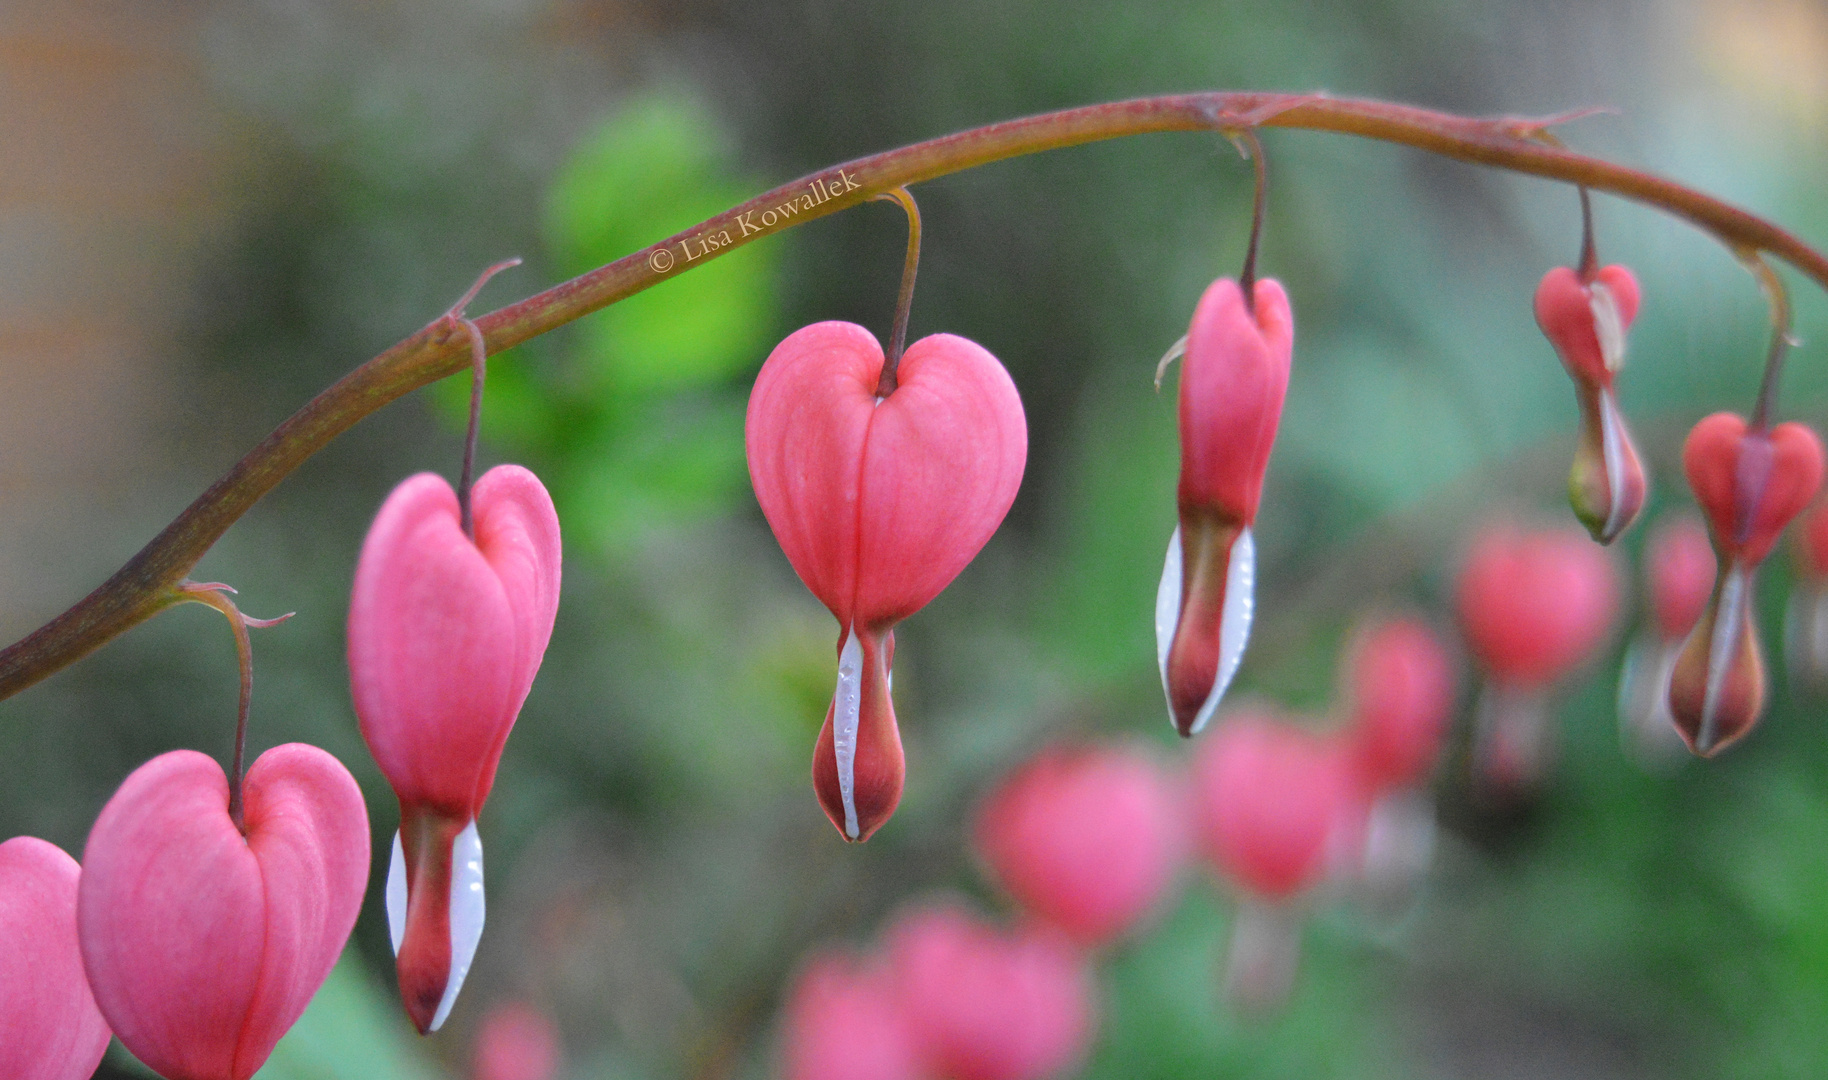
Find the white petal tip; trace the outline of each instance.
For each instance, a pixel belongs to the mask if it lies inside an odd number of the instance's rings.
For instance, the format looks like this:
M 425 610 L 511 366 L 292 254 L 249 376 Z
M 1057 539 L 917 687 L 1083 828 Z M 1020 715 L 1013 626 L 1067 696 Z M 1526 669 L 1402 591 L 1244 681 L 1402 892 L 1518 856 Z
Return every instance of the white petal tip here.
M 471 967 L 485 921 L 485 900 L 482 849 L 476 825 L 472 820 L 453 843 L 450 907 L 451 965 L 444 993 L 429 1029 L 436 1032 L 447 1019 Z
M 400 833 L 396 831 L 393 841 L 390 868 L 385 889 L 385 904 L 393 952 L 398 956 L 405 935 L 408 896 L 405 861 Z

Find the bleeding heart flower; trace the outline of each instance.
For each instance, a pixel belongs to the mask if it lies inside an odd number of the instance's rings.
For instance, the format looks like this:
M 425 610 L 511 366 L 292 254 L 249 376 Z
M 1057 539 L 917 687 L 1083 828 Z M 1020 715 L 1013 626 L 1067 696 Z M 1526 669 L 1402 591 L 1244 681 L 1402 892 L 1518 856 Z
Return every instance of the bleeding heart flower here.
M 1504 522 L 1485 527 L 1474 540 L 1457 582 L 1456 601 L 1461 628 L 1473 656 L 1490 675 L 1475 711 L 1474 761 L 1479 774 L 1504 795 L 1530 790 L 1545 773 L 1552 759 L 1554 733 L 1546 695 L 1553 684 L 1590 659 L 1609 635 L 1617 612 L 1621 585 L 1613 557 L 1573 529 L 1523 530 Z
M 460 529 L 458 499 L 443 478 L 421 473 L 402 482 L 383 505 L 366 538 L 355 576 L 348 629 L 351 685 L 362 734 L 401 802 L 401 826 L 395 837 L 386 900 L 403 1002 L 422 1034 L 442 1025 L 466 976 L 484 921 L 481 845 L 475 821 L 492 785 L 502 749 L 539 667 L 552 630 L 559 596 L 561 547 L 557 518 L 547 492 L 531 471 L 507 464 L 489 471 L 473 487 L 474 542 Z
M 554 1023 L 542 1012 L 527 1004 L 510 1002 L 493 1006 L 482 1021 L 474 1044 L 471 1071 L 472 1080 L 549 1080 L 557 1074 L 562 1057 L 560 1035 Z
M 1135 749 L 1114 747 L 1054 747 L 1039 754 L 1002 781 L 979 809 L 974 832 L 977 850 L 1000 884 L 1028 911 L 1084 944 L 1096 944 L 1123 935 L 1158 904 L 1175 876 L 1184 847 L 1178 793 L 1153 758 Z
M 1193 766 L 1194 822 L 1203 851 L 1220 873 L 1254 899 L 1285 901 L 1347 867 L 1361 849 L 1367 796 L 1358 779 L 1349 747 L 1338 739 L 1281 723 L 1266 713 L 1251 711 L 1232 714 L 1196 757 Z
M 1631 524 L 1643 507 L 1648 487 L 1644 470 L 1618 406 L 1614 382 L 1625 361 L 1625 335 L 1639 308 L 1639 285 L 1629 269 L 1618 265 L 1604 267 L 1586 282 L 1571 268 L 1559 267 L 1547 272 L 1537 290 L 1534 304 L 1537 321 L 1575 381 L 1583 431 L 1569 479 L 1570 501 L 1576 515 L 1598 542 L 1609 543 Z
M 121 1042 L 141 1061 L 171 1080 L 248 1080 L 303 1011 L 341 954 L 361 905 L 369 868 L 369 827 L 361 793 L 347 770 L 328 753 L 304 744 L 285 744 L 261 754 L 243 780 L 243 828 L 230 819 L 228 779 L 213 758 L 185 749 L 160 755 L 133 772 L 101 811 L 86 844 L 77 913 L 83 958 L 96 1003 Z
M 1664 766 L 1680 756 L 1685 747 L 1668 707 L 1670 681 L 1682 644 L 1707 605 L 1715 580 L 1715 557 L 1705 528 L 1697 515 L 1685 513 L 1662 520 L 1646 545 L 1646 578 L 1652 629 L 1629 649 L 1620 678 L 1619 703 L 1622 742 L 1645 765 Z
M 953 1080 L 1038 1080 L 1063 1072 L 1086 1055 L 1096 1024 L 1090 975 L 1085 959 L 1061 937 L 1034 925 L 1003 932 L 953 903 L 916 908 L 903 914 L 886 935 L 898 996 L 929 1070 Z
M 748 465 L 758 501 L 791 566 L 840 623 L 838 685 L 814 754 L 813 783 L 826 814 L 847 840 L 866 840 L 893 812 L 901 794 L 904 762 L 889 691 L 894 625 L 932 600 L 970 561 L 1002 522 L 1021 482 L 1027 451 L 1026 425 L 1019 397 L 1007 373 L 990 353 L 964 338 L 933 334 L 909 346 L 899 361 L 897 388 L 885 398 L 875 396 L 885 356 L 873 335 L 855 324 L 833 321 L 803 327 L 778 344 L 759 372 L 746 414 Z
M 1731 413 L 1717 413 L 1703 419 L 1692 429 L 1684 445 L 1683 464 L 1691 487 L 1706 517 L 1718 562 L 1718 581 L 1707 608 L 1687 640 L 1672 672 L 1669 705 L 1678 729 L 1696 755 L 1711 756 L 1748 734 L 1763 709 L 1765 676 L 1760 646 L 1751 619 L 1753 578 L 1757 567 L 1773 548 L 1783 528 L 1815 497 L 1824 476 L 1824 451 L 1813 430 L 1794 421 L 1766 430 L 1751 430 L 1743 419 Z
M 784 1014 L 785 1080 L 926 1080 L 919 1049 L 886 967 L 836 952 L 821 952 L 807 959 L 789 992 Z
M 1616 616 L 1621 588 L 1614 559 L 1576 532 L 1560 529 L 1525 531 L 1503 523 L 1486 527 L 1475 539 L 1459 576 L 1456 599 L 1460 624 L 1473 655 L 1499 683 L 1519 689 L 1541 689 L 1584 663 L 1607 638 Z
M 78 863 L 56 846 L 33 837 L 17 837 L 0 844 L 0 1075 L 13 1080 L 88 1080 L 108 1047 L 110 1031 L 95 1003 L 83 966 L 77 931 Z
M 1455 672 L 1444 645 L 1427 625 L 1413 618 L 1393 618 L 1362 631 L 1348 661 L 1349 734 L 1360 775 L 1375 790 L 1419 784 L 1434 767 L 1451 716 L 1455 695 Z
M 1182 456 L 1178 496 L 1179 525 L 1171 538 L 1156 604 L 1158 658 L 1173 723 L 1184 737 L 1205 727 L 1234 676 L 1247 642 L 1252 617 L 1255 568 L 1253 525 L 1289 379 L 1293 328 L 1287 295 L 1273 279 L 1257 280 L 1249 306 L 1236 280 L 1220 279 L 1209 287 L 1198 304 L 1185 343 L 1179 397 L 1179 422 Z

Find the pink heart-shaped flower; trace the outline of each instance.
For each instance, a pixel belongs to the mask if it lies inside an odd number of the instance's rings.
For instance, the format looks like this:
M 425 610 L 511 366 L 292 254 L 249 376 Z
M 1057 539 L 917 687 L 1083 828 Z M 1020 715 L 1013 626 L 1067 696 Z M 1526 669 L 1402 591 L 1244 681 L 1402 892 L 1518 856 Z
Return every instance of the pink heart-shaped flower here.
M 1029 912 L 1084 944 L 1097 944 L 1124 934 L 1156 907 L 1176 875 L 1185 848 L 1181 794 L 1153 758 L 1131 747 L 1050 747 L 1005 778 L 979 808 L 974 833 L 977 850 L 998 881 Z
M 421 473 L 402 482 L 383 505 L 364 543 L 353 586 L 348 635 L 352 693 L 363 736 L 400 800 L 401 815 L 387 887 L 387 904 L 404 1005 L 421 1033 L 442 1025 L 467 974 L 484 922 L 481 842 L 474 822 L 491 788 L 501 753 L 549 643 L 560 593 L 561 545 L 557 516 L 545 487 L 526 468 L 502 464 L 482 476 L 471 491 L 475 541 L 462 532 L 456 494 L 441 477 Z
M 1813 429 L 1796 422 L 1781 423 L 1765 432 L 1751 431 L 1743 418 L 1721 411 L 1697 422 L 1684 444 L 1683 463 L 1690 486 L 1708 520 L 1715 547 L 1721 556 L 1747 568 L 1754 567 L 1768 555 L 1785 526 L 1810 503 L 1821 486 L 1824 472 L 1824 449 Z
M 1598 271 L 1593 282 L 1583 283 L 1573 268 L 1555 267 L 1544 276 L 1534 296 L 1534 310 L 1539 326 L 1552 343 L 1565 368 L 1575 378 L 1596 387 L 1610 387 L 1624 360 L 1624 336 L 1639 310 L 1641 293 L 1634 275 L 1625 266 L 1609 265 Z
M 745 433 L 748 463 L 758 503 L 795 572 L 840 622 L 838 687 L 815 749 L 813 780 L 822 808 L 846 840 L 864 840 L 893 813 L 902 789 L 904 763 L 889 693 L 894 624 L 926 604 L 957 576 L 999 526 L 1015 497 L 1027 458 L 1026 422 L 1015 387 L 1003 367 L 981 346 L 949 334 L 932 335 L 909 346 L 899 361 L 897 387 L 885 399 L 875 396 L 885 356 L 873 335 L 855 324 L 831 321 L 804 327 L 781 342 L 762 366 L 748 404 Z
M 104 807 L 88 838 L 79 890 L 78 921 L 84 962 L 96 1002 L 116 1034 L 136 1057 L 170 1080 L 247 1080 L 304 1010 L 342 952 L 361 905 L 369 868 L 368 821 L 360 791 L 347 770 L 328 753 L 304 744 L 286 744 L 263 753 L 243 783 L 244 829 L 239 831 L 228 814 L 228 781 L 214 759 L 187 749 L 162 754 L 134 771 Z
M 1350 737 L 1361 776 L 1375 788 L 1401 787 L 1422 782 L 1435 765 L 1450 720 L 1455 696 L 1455 672 L 1445 648 L 1429 626 L 1413 618 L 1394 618 L 1363 631 L 1348 661 L 1348 692 L 1351 722 Z
M 1590 657 L 1608 636 L 1617 612 L 1621 587 L 1617 567 L 1607 551 L 1573 529 L 1523 530 L 1500 522 L 1478 533 L 1461 571 L 1455 592 L 1459 621 L 1471 652 L 1494 678 L 1514 688 L 1539 688 L 1563 676 Z
M 915 1039 L 887 971 L 879 964 L 838 952 L 818 952 L 805 961 L 788 995 L 783 1018 L 783 1036 L 786 1080 L 930 1080 L 921 1062 Z
M 900 1002 L 930 1071 L 953 1080 L 1042 1080 L 1062 1073 L 1086 1054 L 1097 1022 L 1087 961 L 1063 939 L 1038 926 L 1000 930 L 953 903 L 913 908 L 900 917 L 885 936 Z
M 909 345 L 900 361 L 895 392 L 880 401 L 875 395 L 884 356 L 872 333 L 854 324 L 830 320 L 808 326 L 783 339 L 764 363 L 748 403 L 746 430 L 748 463 L 758 502 L 796 573 L 848 631 L 889 627 L 928 603 L 968 564 L 1001 523 L 1018 489 L 1026 462 L 1027 432 L 1020 399 L 1004 367 L 981 346 L 951 334 L 935 334 Z
M 1284 900 L 1314 885 L 1343 865 L 1357 849 L 1367 807 L 1347 746 L 1338 740 L 1281 723 L 1266 714 L 1250 712 L 1230 716 L 1199 752 L 1193 766 L 1194 815 L 1200 843 L 1217 870 L 1251 896 L 1271 900 Z
M 0 844 L 0 1075 L 12 1080 L 85 1080 L 94 1072 L 108 1046 L 110 1032 L 91 994 L 79 947 L 76 914 L 80 868 L 74 859 L 53 844 L 31 837 L 17 837 Z

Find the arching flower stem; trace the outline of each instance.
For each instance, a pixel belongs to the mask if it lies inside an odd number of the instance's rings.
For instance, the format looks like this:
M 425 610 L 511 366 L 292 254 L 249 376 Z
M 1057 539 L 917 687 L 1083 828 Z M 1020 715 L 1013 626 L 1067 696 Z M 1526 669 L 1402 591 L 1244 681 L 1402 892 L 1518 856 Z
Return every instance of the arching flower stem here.
M 877 399 L 889 397 L 897 387 L 897 371 L 904 350 L 920 254 L 922 224 L 919 209 L 910 192 L 904 186 L 873 196 L 873 201 L 889 201 L 898 204 L 907 215 L 908 237 L 904 266 L 890 338 L 876 392 Z
M 864 202 L 888 191 L 1009 158 L 1130 135 L 1265 126 L 1334 132 L 1419 148 L 1448 158 L 1603 190 L 1664 211 L 1705 230 L 1746 260 L 1765 253 L 1784 259 L 1828 291 L 1828 257 L 1771 222 L 1675 181 L 1543 143 L 1541 134 L 1588 111 L 1547 118 L 1470 118 L 1386 102 L 1319 95 L 1220 91 L 1111 102 L 1005 121 L 846 162 L 778 187 L 643 250 L 472 321 L 489 355 L 496 354 L 659 283 L 680 268 L 670 250 L 707 233 L 727 232 L 732 241 L 692 261 L 693 268 L 745 244 Z M 7 698 L 73 662 L 174 602 L 173 590 L 224 532 L 288 474 L 356 422 L 410 392 L 473 364 L 471 332 L 457 320 L 441 318 L 351 372 L 284 421 L 109 579 L 66 611 L 0 653 L 0 699 Z M 830 197 L 789 217 L 770 212 L 815 186 Z
M 201 583 L 185 581 L 177 587 L 181 602 L 195 602 L 214 608 L 226 617 L 234 636 L 240 677 L 237 716 L 231 768 L 228 773 L 229 793 L 228 813 L 236 828 L 245 834 L 242 793 L 246 737 L 251 702 L 252 680 L 251 642 L 247 629 L 272 627 L 292 617 L 292 612 L 272 619 L 252 619 L 245 616 L 228 596 L 236 591 L 224 583 Z

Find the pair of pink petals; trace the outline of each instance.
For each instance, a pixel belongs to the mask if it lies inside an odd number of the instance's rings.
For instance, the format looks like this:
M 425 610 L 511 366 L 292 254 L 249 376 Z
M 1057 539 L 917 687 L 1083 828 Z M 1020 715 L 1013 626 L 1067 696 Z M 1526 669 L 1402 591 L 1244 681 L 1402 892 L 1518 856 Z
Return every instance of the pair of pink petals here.
M 1574 380 L 1583 428 L 1569 480 L 1570 503 L 1595 540 L 1608 544 L 1633 522 L 1644 505 L 1648 488 L 1647 477 L 1618 404 L 1614 382 L 1625 362 L 1625 336 L 1639 309 L 1640 291 L 1634 275 L 1626 267 L 1614 265 L 1597 270 L 1590 280 L 1583 280 L 1572 268 L 1560 267 L 1549 271 L 1538 286 L 1534 303 L 1536 319 Z
M 1678 730 L 1693 752 L 1703 757 L 1714 755 L 1747 735 L 1763 711 L 1766 681 L 1761 646 L 1751 618 L 1754 571 L 1773 548 L 1784 527 L 1806 507 L 1820 489 L 1824 472 L 1824 451 L 1819 437 L 1807 426 L 1790 421 L 1766 430 L 1751 430 L 1744 419 L 1728 412 L 1705 417 L 1690 432 L 1683 451 L 1684 470 L 1707 522 L 1719 565 L 1713 594 L 1677 658 L 1670 678 L 1669 708 Z
M 830 320 L 802 328 L 777 345 L 759 372 L 747 409 L 746 444 L 751 480 L 763 512 L 796 574 L 839 621 L 839 682 L 814 754 L 814 785 L 824 811 L 847 840 L 864 840 L 892 814 L 901 794 L 905 767 L 889 692 L 894 624 L 923 607 L 959 574 L 1000 525 L 1019 487 L 1026 460 L 1027 428 L 1019 397 L 1005 369 L 983 348 L 961 337 L 940 333 L 913 343 L 899 360 L 897 388 L 885 399 L 875 396 L 885 356 L 873 335 L 858 325 Z
M 1445 647 L 1429 626 L 1415 618 L 1396 616 L 1362 630 L 1347 661 L 1348 735 L 1360 777 L 1374 791 L 1420 785 L 1434 768 L 1451 721 L 1456 692 L 1454 667 Z
M 1252 529 L 1291 371 L 1293 323 L 1286 293 L 1274 279 L 1257 280 L 1249 306 L 1237 281 L 1222 278 L 1211 285 L 1200 300 L 1184 342 L 1179 398 L 1181 466 L 1178 494 L 1178 526 L 1171 538 L 1156 603 L 1158 661 L 1173 723 L 1184 737 L 1198 732 L 1209 722 L 1240 664 L 1253 616 L 1255 557 Z
M 169 1080 L 246 1080 L 264 1063 L 277 1041 L 297 1020 L 341 954 L 360 908 L 369 868 L 368 820 L 360 791 L 347 770 L 324 750 L 289 743 L 263 753 L 248 772 L 243 783 L 243 829 L 229 818 L 227 778 L 213 758 L 185 749 L 158 756 L 132 773 L 98 816 L 85 849 L 76 913 L 83 958 L 96 1003 L 112 1030 L 135 1056 Z
M 1614 558 L 1572 528 L 1528 529 L 1500 521 L 1483 528 L 1474 539 L 1458 578 L 1455 601 L 1460 625 L 1472 654 L 1497 682 L 1513 689 L 1537 691 L 1560 679 L 1591 658 L 1610 633 L 1617 614 L 1622 586 Z
M 382 507 L 365 540 L 353 587 L 349 627 L 351 686 L 362 733 L 401 804 L 401 830 L 395 835 L 386 897 L 403 1001 L 421 1033 L 438 1029 L 448 1015 L 470 965 L 485 920 L 482 851 L 475 821 L 493 782 L 500 755 L 549 643 L 559 597 L 561 550 L 558 521 L 550 497 L 531 471 L 506 464 L 489 471 L 473 487 L 474 542 L 461 529 L 457 496 L 443 478 L 423 473 L 401 482 Z
M 77 927 L 79 865 L 57 846 L 32 837 L 17 837 L 0 844 L 0 1075 L 13 1080 L 88 1080 L 108 1047 L 110 1032 L 92 996 L 81 955 Z

